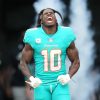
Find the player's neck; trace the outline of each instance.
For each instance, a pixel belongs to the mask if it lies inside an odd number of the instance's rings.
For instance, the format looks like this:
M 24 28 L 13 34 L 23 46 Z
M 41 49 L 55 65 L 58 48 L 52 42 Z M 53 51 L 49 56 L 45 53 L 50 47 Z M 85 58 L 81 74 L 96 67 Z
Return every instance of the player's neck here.
M 44 31 L 48 34 L 54 34 L 57 30 L 57 26 L 48 26 L 48 27 L 43 25 L 42 27 Z

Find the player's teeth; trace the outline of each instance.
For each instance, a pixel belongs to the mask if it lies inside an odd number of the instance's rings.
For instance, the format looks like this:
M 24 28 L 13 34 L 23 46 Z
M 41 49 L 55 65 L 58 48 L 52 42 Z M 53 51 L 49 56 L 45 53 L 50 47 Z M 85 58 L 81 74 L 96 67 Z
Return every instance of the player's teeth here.
M 48 17 L 49 20 L 49 18 L 52 19 L 52 17 Z

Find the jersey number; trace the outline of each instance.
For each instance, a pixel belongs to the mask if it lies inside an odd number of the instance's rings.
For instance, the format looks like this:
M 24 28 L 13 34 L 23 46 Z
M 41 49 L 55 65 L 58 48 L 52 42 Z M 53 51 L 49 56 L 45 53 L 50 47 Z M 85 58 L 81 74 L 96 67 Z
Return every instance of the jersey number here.
M 55 71 L 60 70 L 61 66 L 61 59 L 60 54 L 61 56 L 61 50 L 51 50 L 50 53 L 50 61 L 49 61 L 48 60 L 48 55 L 49 57 L 48 52 L 47 50 L 43 50 L 42 53 L 42 54 L 44 57 L 44 71 L 49 71 L 48 65 L 48 61 L 49 63 L 50 62 L 50 69 L 51 71 Z M 55 55 L 58 56 L 57 59 L 57 66 L 54 65 L 55 62 L 54 61 Z

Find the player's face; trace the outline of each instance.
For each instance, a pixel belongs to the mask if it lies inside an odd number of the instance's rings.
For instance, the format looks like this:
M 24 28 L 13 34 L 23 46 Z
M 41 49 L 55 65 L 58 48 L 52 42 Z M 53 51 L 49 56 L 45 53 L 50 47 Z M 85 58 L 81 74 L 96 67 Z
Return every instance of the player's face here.
M 55 14 L 51 9 L 48 9 L 44 10 L 41 20 L 41 23 L 46 26 L 52 26 L 56 25 L 57 22 Z

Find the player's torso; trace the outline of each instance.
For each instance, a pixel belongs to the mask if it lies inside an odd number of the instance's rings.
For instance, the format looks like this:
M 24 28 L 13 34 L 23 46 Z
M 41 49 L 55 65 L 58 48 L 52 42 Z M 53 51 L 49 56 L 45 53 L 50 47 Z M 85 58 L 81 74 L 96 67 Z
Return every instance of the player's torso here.
M 57 32 L 51 35 L 50 34 L 46 34 L 43 30 L 42 28 L 39 28 L 37 32 L 38 33 L 35 33 L 33 40 L 34 48 L 33 46 L 34 50 L 34 54 L 35 64 L 35 69 L 36 73 L 35 71 L 36 74 L 35 75 L 43 80 L 55 80 L 59 74 L 65 74 L 66 72 L 65 60 L 66 58 L 66 50 L 67 46 L 66 41 L 66 37 L 62 29 L 60 27 Z

